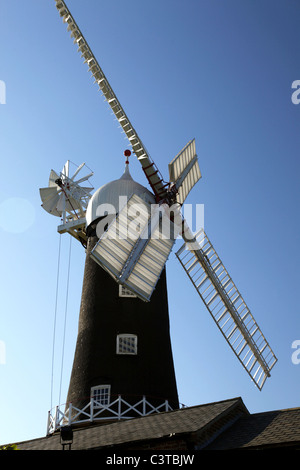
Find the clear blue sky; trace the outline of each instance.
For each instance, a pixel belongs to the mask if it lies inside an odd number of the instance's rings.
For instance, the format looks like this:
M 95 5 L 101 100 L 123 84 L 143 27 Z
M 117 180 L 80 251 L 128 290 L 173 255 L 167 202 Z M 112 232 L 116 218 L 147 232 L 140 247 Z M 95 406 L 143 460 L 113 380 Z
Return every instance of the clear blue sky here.
M 168 163 L 188 141 L 194 137 L 203 177 L 188 197 L 187 203 L 204 205 L 206 231 L 279 359 L 261 393 L 253 384 L 224 340 L 173 253 L 167 264 L 171 333 L 180 402 L 190 406 L 241 396 L 250 413 L 300 406 L 300 365 L 292 362 L 292 343 L 300 338 L 299 301 L 299 189 L 300 105 L 291 103 L 292 82 L 300 79 L 300 4 L 294 0 L 167 0 L 137 1 L 69 0 L 67 3 L 117 95 L 153 159 L 166 179 Z M 1 168 L 0 204 L 1 269 L 0 344 L 5 345 L 5 357 L 0 364 L 0 444 L 45 436 L 50 400 L 53 330 L 58 252 L 57 218 L 50 216 L 40 207 L 39 188 L 47 186 L 50 168 L 60 171 L 68 158 L 76 164 L 84 162 L 95 172 L 92 182 L 95 188 L 122 175 L 124 164 L 123 152 L 128 145 L 80 57 L 56 10 L 54 0 L 0 0 L 1 81 L 6 84 L 6 104 L 0 104 Z M 60 402 L 65 400 L 74 353 L 85 255 L 81 245 L 72 243 L 71 275 Z M 54 379 L 54 405 L 59 399 L 69 237 L 62 237 L 62 265 L 60 277 Z M 131 173 L 136 180 L 147 185 L 138 162 L 131 159 Z

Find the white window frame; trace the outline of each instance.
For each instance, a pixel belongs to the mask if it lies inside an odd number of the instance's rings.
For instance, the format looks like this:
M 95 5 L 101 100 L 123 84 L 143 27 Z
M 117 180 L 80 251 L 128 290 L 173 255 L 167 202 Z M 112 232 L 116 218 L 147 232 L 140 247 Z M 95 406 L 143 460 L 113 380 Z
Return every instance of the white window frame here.
M 138 296 L 131 291 L 126 286 L 119 284 L 119 297 L 136 298 Z
M 94 408 L 101 408 L 102 406 L 106 406 L 110 404 L 110 399 L 111 385 L 107 384 L 103 384 L 105 385 L 99 385 L 92 387 L 91 388 L 91 396 L 94 400 Z
M 131 334 L 118 334 L 117 336 L 116 353 L 119 355 L 137 355 L 137 335 Z M 123 339 L 124 340 L 127 339 L 131 342 L 132 351 L 128 350 L 126 350 L 126 346 L 122 345 Z M 130 349 L 130 346 L 127 347 Z

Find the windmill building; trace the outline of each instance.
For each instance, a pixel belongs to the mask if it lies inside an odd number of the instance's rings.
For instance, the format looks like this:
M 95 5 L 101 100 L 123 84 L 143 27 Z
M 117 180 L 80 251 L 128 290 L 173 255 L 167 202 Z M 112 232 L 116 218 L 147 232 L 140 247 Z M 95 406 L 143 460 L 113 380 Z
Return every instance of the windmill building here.
M 177 418 L 194 419 L 187 410 L 180 410 L 170 338 L 168 301 L 165 266 L 178 235 L 182 236 L 183 244 L 176 254 L 177 258 L 214 321 L 238 359 L 256 386 L 261 389 L 277 360 L 271 348 L 204 230 L 192 233 L 181 213 L 181 207 L 189 193 L 201 177 L 194 139 L 189 142 L 169 164 L 169 178 L 166 182 L 138 136 L 68 8 L 63 0 L 55 0 L 56 6 L 90 71 L 126 135 L 133 150 L 124 152 L 126 158 L 124 174 L 117 179 L 102 186 L 91 195 L 92 187 L 86 185 L 92 175 L 83 163 L 72 173 L 68 161 L 59 174 L 51 169 L 48 187 L 40 189 L 43 209 L 62 220 L 57 230 L 75 238 L 86 248 L 86 257 L 76 346 L 66 405 L 58 405 L 49 412 L 47 435 L 52 436 L 63 431 L 66 425 L 78 430 L 100 424 L 104 426 L 117 426 L 126 433 L 131 422 L 147 423 L 162 426 L 169 422 L 171 434 L 191 432 L 201 435 L 200 428 L 177 427 Z M 201 420 L 209 408 L 211 419 L 204 425 L 205 433 L 208 425 L 218 421 L 222 430 L 224 413 L 229 421 L 247 413 L 242 401 L 229 401 L 224 404 L 193 410 Z M 131 153 L 141 165 L 150 189 L 134 181 L 130 175 L 129 160 Z M 156 439 L 156 435 L 149 433 L 149 439 Z
M 155 203 L 153 194 L 144 187 L 133 180 L 129 171 L 129 163 L 126 161 L 124 174 L 120 178 L 105 185 L 96 191 L 91 199 L 87 208 L 86 224 L 87 242 L 86 258 L 79 323 L 78 337 L 67 402 L 81 409 L 89 402 L 91 396 L 97 399 L 97 403 L 107 405 L 120 397 L 131 405 L 138 403 L 145 395 L 153 407 L 161 406 L 167 400 L 172 409 L 178 408 L 178 399 L 169 331 L 169 317 L 165 269 L 162 273 L 150 302 L 145 303 L 129 290 L 116 283 L 108 273 L 91 258 L 91 253 L 98 240 L 97 231 L 102 221 L 106 226 L 108 218 L 120 212 L 120 201 L 127 200 L 134 194 L 149 203 Z M 114 211 L 106 216 L 99 216 L 100 207 Z

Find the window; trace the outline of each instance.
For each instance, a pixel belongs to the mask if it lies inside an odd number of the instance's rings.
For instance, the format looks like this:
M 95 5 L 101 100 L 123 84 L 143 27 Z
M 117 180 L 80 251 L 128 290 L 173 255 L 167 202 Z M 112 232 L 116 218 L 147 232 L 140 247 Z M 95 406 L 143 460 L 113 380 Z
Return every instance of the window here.
M 95 408 L 99 407 L 99 408 L 104 405 L 109 405 L 110 401 L 110 385 L 100 385 L 91 388 L 91 398 L 95 399 L 94 404 Z
M 136 298 L 137 296 L 130 290 L 124 286 L 120 284 L 119 287 L 119 297 L 127 297 Z
M 118 335 L 117 336 L 117 346 L 116 350 L 117 354 L 123 354 L 136 355 L 137 353 L 137 337 L 136 335 L 128 334 L 120 334 Z

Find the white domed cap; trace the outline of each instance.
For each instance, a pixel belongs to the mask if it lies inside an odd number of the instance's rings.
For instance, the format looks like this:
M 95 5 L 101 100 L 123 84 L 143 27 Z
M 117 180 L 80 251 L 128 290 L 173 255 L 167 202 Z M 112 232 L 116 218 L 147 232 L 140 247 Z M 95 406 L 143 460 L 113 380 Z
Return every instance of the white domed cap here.
M 120 196 L 126 197 L 128 201 L 133 194 L 137 195 L 144 201 L 150 204 L 155 203 L 155 197 L 148 189 L 133 180 L 129 171 L 128 163 L 126 163 L 123 175 L 118 179 L 108 183 L 98 189 L 93 195 L 89 202 L 86 213 L 86 225 L 87 227 L 106 211 L 108 215 L 111 213 L 115 214 L 119 212 L 119 204 L 121 201 L 121 208 L 123 207 L 125 198 L 120 200 Z

